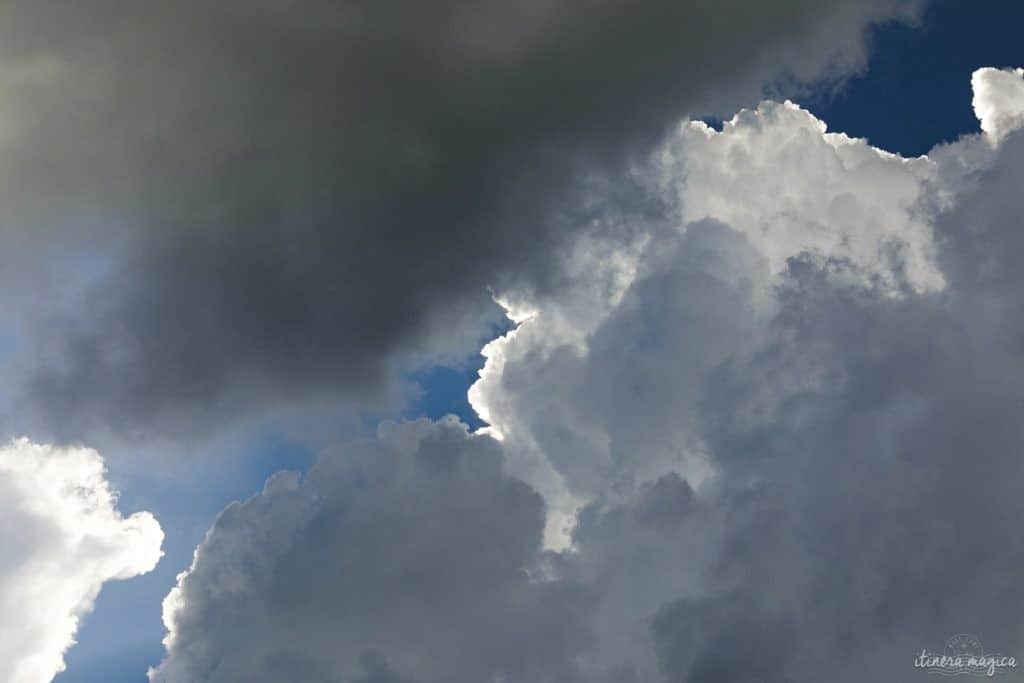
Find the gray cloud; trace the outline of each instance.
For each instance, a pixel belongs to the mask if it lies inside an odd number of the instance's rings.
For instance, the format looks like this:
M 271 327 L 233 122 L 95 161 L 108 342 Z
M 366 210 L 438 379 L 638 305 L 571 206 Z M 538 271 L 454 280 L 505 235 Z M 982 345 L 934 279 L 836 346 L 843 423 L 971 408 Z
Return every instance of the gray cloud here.
M 501 449 L 489 437 L 471 436 L 456 422 L 423 422 L 383 426 L 379 439 L 350 445 L 323 459 L 301 483 L 283 472 L 271 479 L 263 493 L 225 510 L 198 550 L 192 569 L 165 603 L 165 619 L 172 632 L 167 660 L 150 678 L 161 683 L 212 681 L 350 681 L 386 683 L 413 681 L 577 681 L 575 657 L 587 641 L 586 616 L 592 601 L 585 588 L 554 576 L 553 558 L 541 550 L 544 503 L 526 484 L 502 474 Z
M 779 292 L 781 306 L 773 327 L 776 340 L 722 366 L 705 384 L 701 430 L 721 472 L 720 513 L 729 520 L 709 580 L 709 596 L 680 598 L 659 609 L 653 625 L 661 667 L 671 681 L 908 680 L 914 659 L 924 648 L 938 652 L 953 633 L 976 633 L 990 650 L 1016 655 L 1024 634 L 1024 622 L 1013 606 L 1021 600 L 1022 585 L 1015 577 L 1024 555 L 1017 521 L 1024 512 L 1018 492 L 1024 481 L 1021 448 L 1021 320 L 1016 219 L 1022 208 L 1017 188 L 1024 168 L 1024 140 L 1018 132 L 1000 145 L 995 161 L 959 190 L 955 208 L 940 212 L 934 222 L 947 288 L 940 293 L 908 293 L 896 298 L 884 286 L 862 284 L 861 273 L 847 261 L 804 255 L 791 260 Z M 933 154 L 940 166 L 986 142 L 975 139 Z
M 654 623 L 661 661 L 668 676 L 693 681 L 811 680 L 825 672 L 834 681 L 883 680 L 911 676 L 913 658 L 925 648 L 937 651 L 954 632 L 976 633 L 994 650 L 1018 648 L 1024 624 L 1012 605 L 1021 598 L 1021 585 L 1012 578 L 1024 556 L 1015 521 L 1022 512 L 1017 491 L 1024 481 L 1024 470 L 1016 456 L 1024 435 L 1020 428 L 1019 350 L 1009 338 L 997 343 L 992 328 L 972 325 L 973 314 L 938 296 L 916 295 L 902 301 L 841 281 L 846 265 L 802 259 L 793 263 L 778 326 L 779 340 L 745 360 L 725 367 L 709 384 L 703 431 L 723 473 L 722 514 L 730 519 L 711 575 L 711 596 L 676 601 L 662 609 Z
M 11 284 L 3 298 L 36 365 L 17 401 L 22 421 L 37 413 L 40 428 L 75 436 L 96 427 L 138 431 L 200 431 L 254 402 L 356 390 L 369 400 L 379 390 L 398 352 L 431 353 L 441 342 L 466 349 L 480 335 L 479 317 L 487 305 L 486 287 L 522 278 L 549 287 L 559 246 L 575 220 L 574 187 L 595 174 L 612 173 L 686 111 L 718 110 L 755 97 L 767 83 L 793 84 L 846 73 L 863 59 L 863 31 L 870 22 L 911 15 L 907 2 L 627 2 L 428 3 L 158 2 L 51 5 L 13 0 L 0 9 L 0 81 L 6 86 L 0 126 L 4 278 Z M 29 287 L 47 300 L 29 306 L 23 294 Z

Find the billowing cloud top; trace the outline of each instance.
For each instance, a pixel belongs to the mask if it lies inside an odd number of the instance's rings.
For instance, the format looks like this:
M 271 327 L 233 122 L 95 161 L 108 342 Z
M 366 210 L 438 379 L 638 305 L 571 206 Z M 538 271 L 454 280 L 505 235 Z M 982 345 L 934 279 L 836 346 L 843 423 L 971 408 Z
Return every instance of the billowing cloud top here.
M 125 519 L 116 509 L 116 496 L 105 480 L 103 461 L 95 451 L 83 448 L 45 446 L 21 439 L 0 446 L 0 545 L 3 549 L 0 573 L 0 679 L 14 683 L 46 683 L 64 668 L 63 653 L 71 645 L 81 617 L 89 612 L 104 582 L 113 579 L 127 579 L 152 570 L 161 556 L 163 534 L 157 521 L 147 512 L 138 512 Z
M 168 655 L 150 679 L 164 683 L 264 680 L 439 683 L 443 681 L 740 682 L 909 680 L 921 649 L 938 649 L 952 633 L 977 633 L 992 650 L 1021 656 L 1024 545 L 1017 524 L 1024 514 L 1022 288 L 1024 137 L 1016 103 L 1022 72 L 981 71 L 975 101 L 985 130 L 910 161 L 836 134 L 793 105 L 768 103 L 737 115 L 720 133 L 686 123 L 630 175 L 629 193 L 594 192 L 590 222 L 560 264 L 558 283 L 544 290 L 509 287 L 500 296 L 521 321 L 516 330 L 487 346 L 488 362 L 471 398 L 492 426 L 474 436 L 450 422 L 385 426 L 378 438 L 329 453 L 305 480 L 278 474 L 261 494 L 224 512 L 165 604 Z
M 1024 125 L 1024 81 L 1024 69 L 1008 70 L 1001 70 L 993 68 L 985 68 L 975 71 L 972 77 L 972 87 L 974 92 L 973 107 L 983 131 L 998 141 L 1006 135 Z

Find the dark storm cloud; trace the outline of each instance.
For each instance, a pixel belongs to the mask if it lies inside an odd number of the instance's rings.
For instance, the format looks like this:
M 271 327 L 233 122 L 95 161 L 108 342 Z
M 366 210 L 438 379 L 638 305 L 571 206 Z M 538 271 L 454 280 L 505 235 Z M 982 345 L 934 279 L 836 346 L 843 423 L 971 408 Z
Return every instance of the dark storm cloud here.
M 764 83 L 780 78 L 791 83 L 840 74 L 861 62 L 863 30 L 872 21 L 909 14 L 901 0 L 866 2 L 704 2 L 595 0 L 575 3 L 535 0 L 524 2 L 102 2 L 72 4 L 8 1 L 0 9 L 0 78 L 7 89 L 2 108 L 4 260 L 8 310 L 24 310 L 26 288 L 46 294 L 21 333 L 39 364 L 28 380 L 27 405 L 40 409 L 44 428 L 72 435 L 98 425 L 118 429 L 198 429 L 252 401 L 348 389 L 374 394 L 400 351 L 430 352 L 455 329 L 467 340 L 487 303 L 486 286 L 517 276 L 543 287 L 558 246 L 567 236 L 573 189 L 581 178 L 611 171 L 686 111 L 718 109 L 756 96 Z

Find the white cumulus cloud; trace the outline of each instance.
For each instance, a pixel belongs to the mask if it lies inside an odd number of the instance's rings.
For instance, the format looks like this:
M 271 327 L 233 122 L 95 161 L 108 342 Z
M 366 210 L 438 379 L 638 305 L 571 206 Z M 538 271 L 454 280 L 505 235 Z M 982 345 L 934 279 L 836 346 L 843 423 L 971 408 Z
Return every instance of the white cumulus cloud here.
M 22 438 L 0 446 L 0 545 L 3 549 L 0 573 L 0 680 L 16 683 L 46 683 L 64 668 L 63 654 L 72 645 L 80 620 L 90 611 L 103 584 L 109 580 L 130 578 L 152 570 L 161 556 L 163 534 L 157 521 L 148 512 L 139 512 L 125 518 L 116 509 L 116 494 L 106 481 L 103 460 L 96 451 L 80 447 L 61 447 L 36 444 Z
M 983 68 L 975 71 L 972 76 L 972 87 L 974 92 L 973 107 L 983 131 L 997 141 L 1024 125 L 1024 69 L 1007 69 Z

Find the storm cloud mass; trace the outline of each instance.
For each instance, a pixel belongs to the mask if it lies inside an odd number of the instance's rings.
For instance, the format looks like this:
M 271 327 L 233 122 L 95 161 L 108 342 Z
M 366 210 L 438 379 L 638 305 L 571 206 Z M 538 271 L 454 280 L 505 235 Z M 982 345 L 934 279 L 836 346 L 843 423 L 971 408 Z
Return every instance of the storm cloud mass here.
M 634 172 L 636 185 L 662 197 L 662 221 L 639 215 L 634 231 L 598 231 L 578 238 L 557 288 L 501 292 L 519 327 L 486 347 L 488 361 L 471 397 L 491 426 L 471 437 L 451 422 L 385 426 L 378 438 L 330 453 L 304 482 L 279 474 L 264 493 L 224 513 L 166 603 L 168 657 L 152 681 L 234 681 L 242 667 L 285 661 L 289 680 L 420 681 L 535 680 L 741 682 L 910 680 L 922 649 L 937 650 L 951 633 L 978 633 L 993 652 L 1017 653 L 1024 639 L 1020 605 L 1022 448 L 1020 216 L 1024 165 L 1024 79 L 1019 72 L 988 69 L 974 73 L 975 107 L 984 131 L 907 160 L 834 132 L 796 105 L 767 102 L 738 114 L 719 131 L 686 122 Z M 410 567 L 409 594 L 394 602 L 401 588 L 378 589 L 396 567 Z M 535 649 L 528 673 L 515 653 L 541 631 L 547 647 Z M 608 205 L 599 214 L 616 223 L 629 219 L 629 208 Z M 428 616 L 419 642 L 403 630 Z M 448 636 L 473 646 L 453 658 Z M 383 539 L 400 559 L 378 557 Z M 383 451 L 366 470 L 365 449 Z M 362 571 L 364 557 L 373 558 L 374 576 Z M 330 510 L 327 529 L 315 522 Z
M 488 287 L 553 287 L 560 255 L 588 210 L 583 188 L 597 177 L 616 178 L 629 160 L 649 149 L 682 114 L 726 111 L 759 98 L 766 88 L 788 91 L 813 81 L 837 79 L 863 65 L 865 29 L 873 22 L 913 18 L 917 4 L 897 0 L 810 2 L 529 1 L 525 2 L 140 2 L 40 3 L 11 0 L 0 6 L 0 114 L 2 255 L 8 325 L 21 343 L 20 376 L 7 416 L 8 428 L 77 439 L 97 429 L 170 435 L 205 431 L 249 407 L 339 393 L 380 401 L 400 354 L 461 354 L 477 342 L 489 311 Z
M 786 96 L 826 92 L 865 66 L 874 26 L 919 20 L 924 4 L 906 0 L 603 0 L 95 2 L 0 1 L 0 436 L 0 488 L 0 680 L 47 683 L 92 644 L 77 675 L 136 676 L 158 683 L 858 683 L 926 678 L 913 662 L 955 634 L 975 634 L 989 651 L 1024 658 L 1024 539 L 1018 526 L 1024 515 L 1024 231 L 1024 69 L 969 67 L 976 130 L 910 159 L 841 133 Z M 484 426 L 470 428 L 443 410 L 411 401 L 409 382 L 479 350 L 485 363 L 465 398 Z M 151 572 L 165 550 L 169 558 L 129 596 L 128 639 L 78 628 L 107 582 Z M 121 516 L 115 481 L 133 504 L 157 511 Z

